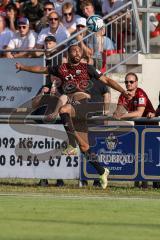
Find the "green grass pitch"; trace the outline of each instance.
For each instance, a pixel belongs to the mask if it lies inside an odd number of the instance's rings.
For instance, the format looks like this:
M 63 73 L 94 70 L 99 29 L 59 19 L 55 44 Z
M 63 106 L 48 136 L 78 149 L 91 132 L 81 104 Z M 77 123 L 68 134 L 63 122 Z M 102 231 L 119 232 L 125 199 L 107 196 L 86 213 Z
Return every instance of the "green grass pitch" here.
M 116 240 L 158 240 L 160 236 L 160 198 L 154 198 L 144 196 L 140 198 L 110 196 L 110 195 L 102 193 L 102 196 L 98 190 L 97 195 L 87 195 L 82 192 L 82 194 L 72 196 L 65 194 L 58 195 L 53 193 L 49 194 L 43 193 L 25 194 L 18 194 L 13 195 L 1 194 L 0 199 L 0 240 L 81 240 L 97 240 L 101 239 Z

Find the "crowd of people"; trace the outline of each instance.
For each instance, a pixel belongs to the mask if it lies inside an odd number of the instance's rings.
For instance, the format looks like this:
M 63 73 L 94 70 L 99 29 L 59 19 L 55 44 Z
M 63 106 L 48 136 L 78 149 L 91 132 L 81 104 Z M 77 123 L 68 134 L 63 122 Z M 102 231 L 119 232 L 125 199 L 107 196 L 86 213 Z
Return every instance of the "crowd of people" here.
M 88 131 L 86 118 L 88 109 L 86 107 L 86 112 L 81 110 L 86 101 L 93 101 L 106 102 L 106 108 L 103 104 L 97 105 L 95 112 L 102 112 L 103 108 L 107 113 L 110 100 L 110 91 L 108 87 L 115 89 L 121 93 L 121 95 L 118 101 L 117 108 L 113 115 L 117 119 L 124 119 L 130 117 L 153 117 L 159 114 L 159 110 L 155 111 L 147 95 L 142 89 L 138 88 L 138 78 L 136 74 L 132 73 L 128 73 L 125 79 L 126 89 L 124 89 L 113 80 L 104 76 L 92 66 L 97 67 L 94 61 L 93 55 L 101 53 L 105 50 L 115 50 L 116 39 L 111 38 L 105 34 L 105 27 L 91 38 L 82 39 L 89 34 L 87 30 L 82 32 L 81 30 L 86 29 L 86 19 L 90 16 L 96 14 L 103 16 L 113 11 L 121 6 L 128 1 L 124 0 L 53 0 L 48 1 L 42 0 L 20 1 L 2 0 L 0 4 L 0 49 L 6 51 L 1 51 L 1 57 L 13 58 L 30 57 L 38 57 L 44 54 L 39 50 L 46 50 L 45 54 L 47 67 L 42 67 L 26 66 L 20 63 L 16 63 L 16 68 L 21 71 L 27 71 L 47 74 L 47 85 L 42 87 L 33 101 L 33 107 L 38 108 L 43 100 L 43 96 L 48 94 L 51 97 L 56 96 L 57 102 L 56 111 L 51 108 L 42 110 L 42 114 L 46 113 L 46 121 L 52 121 L 58 113 L 68 135 L 69 143 L 68 148 L 64 150 L 63 154 L 74 155 L 77 151 L 77 142 L 84 156 L 96 170 L 100 177 L 97 186 L 101 185 L 104 190 L 107 186 L 107 178 L 109 174 L 109 170 L 101 166 L 97 160 L 96 156 L 91 156 L 88 140 Z M 79 32 L 74 39 L 69 43 L 67 55 L 63 54 L 63 59 L 54 59 L 54 55 L 60 51 L 64 46 L 59 47 L 56 45 L 67 39 L 73 34 Z M 57 87 L 57 78 L 61 80 L 61 84 Z M 80 116 L 81 121 L 76 120 L 75 116 Z M 88 88 L 89 82 L 92 82 L 92 87 Z M 154 30 L 159 27 L 157 22 Z M 20 49 L 25 51 L 16 51 L 16 49 Z M 27 51 L 33 49 L 36 51 Z
M 30 52 L 12 53 L 7 50 L 22 50 L 39 49 L 44 49 L 44 38 L 50 35 L 55 37 L 58 44 L 67 39 L 73 34 L 81 30 L 86 27 L 86 19 L 90 16 L 96 14 L 103 16 L 112 12 L 128 1 L 126 0 L 50 0 L 32 0 L 28 1 L 24 0 L 2 0 L 0 3 L 0 49 L 2 50 L 7 49 L 6 53 L 1 51 L 1 57 L 11 58 L 40 56 L 39 51 L 34 54 Z M 114 24 L 112 30 L 112 34 L 109 28 L 106 37 L 105 33 L 105 29 L 97 34 L 96 39 L 91 39 L 89 45 L 83 45 L 82 37 L 84 37 L 84 33 L 77 36 L 77 40 L 82 44 L 87 58 L 92 56 L 103 49 L 111 50 L 115 49 L 122 50 L 121 41 L 123 41 L 123 36 L 121 32 L 120 35 L 114 36 Z M 150 24 L 151 32 L 159 33 L 158 13 L 156 20 L 156 15 L 152 14 Z M 113 20 L 117 15 L 107 20 L 108 21 Z M 128 17 L 128 27 L 130 23 L 130 19 Z M 125 34 L 125 29 L 120 30 Z M 137 1 L 139 5 L 141 1 Z

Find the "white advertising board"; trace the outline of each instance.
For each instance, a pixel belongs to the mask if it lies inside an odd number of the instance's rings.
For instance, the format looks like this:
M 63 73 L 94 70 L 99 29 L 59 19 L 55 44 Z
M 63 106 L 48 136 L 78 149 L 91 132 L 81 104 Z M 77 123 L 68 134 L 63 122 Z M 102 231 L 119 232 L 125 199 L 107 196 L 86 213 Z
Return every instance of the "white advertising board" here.
M 79 179 L 79 155 L 75 156 L 69 156 L 61 155 L 62 149 L 67 146 L 67 136 L 65 131 L 63 125 L 39 124 L 0 124 L 0 178 L 27 178 L 60 179 Z
M 38 65 L 43 66 L 43 59 L 41 58 L 37 58 L 15 59 L 7 59 L 2 58 L 0 61 L 0 108 L 17 108 L 23 106 L 23 104 L 27 102 L 35 96 L 40 88 L 44 83 L 43 74 L 38 74 L 30 73 L 22 71 L 18 72 L 17 71 L 15 67 L 15 63 L 18 62 L 28 65 Z M 28 103 L 27 107 L 31 107 L 29 103 Z

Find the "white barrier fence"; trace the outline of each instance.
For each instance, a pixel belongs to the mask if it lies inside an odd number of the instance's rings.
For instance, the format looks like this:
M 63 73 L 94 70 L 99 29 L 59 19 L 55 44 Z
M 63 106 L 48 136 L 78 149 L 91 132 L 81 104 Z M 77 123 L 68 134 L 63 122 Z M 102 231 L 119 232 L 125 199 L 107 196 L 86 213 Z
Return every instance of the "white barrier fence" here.
M 42 65 L 43 67 L 43 58 L 13 59 L 6 59 L 2 58 L 1 60 L 0 58 L 0 70 L 1 74 L 0 79 L 0 108 L 15 108 L 19 107 L 23 104 L 25 103 L 33 97 L 34 97 L 40 88 L 44 83 L 43 75 L 41 74 L 35 74 L 22 71 L 22 72 L 17 73 L 16 71 L 15 64 L 16 62 L 20 62 L 27 65 Z
M 62 149 L 67 146 L 67 136 L 64 129 L 63 125 L 55 125 L 47 124 L 43 125 L 27 124 L 28 125 L 20 124 L 0 124 L 1 129 L 0 142 L 0 178 L 31 178 L 54 179 L 79 179 L 79 164 L 80 166 L 79 156 L 67 156 L 61 155 Z

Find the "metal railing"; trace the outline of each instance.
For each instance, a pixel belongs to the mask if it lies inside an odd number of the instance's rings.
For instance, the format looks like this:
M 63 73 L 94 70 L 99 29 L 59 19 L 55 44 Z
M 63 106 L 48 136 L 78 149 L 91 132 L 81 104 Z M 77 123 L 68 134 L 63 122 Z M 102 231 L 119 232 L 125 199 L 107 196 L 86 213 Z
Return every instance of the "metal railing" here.
M 62 63 L 64 60 L 67 61 L 67 54 L 68 44 L 72 39 L 76 39 L 77 35 L 83 33 L 84 35 L 83 40 L 88 47 L 92 47 L 93 51 L 93 55 L 91 57 L 96 67 L 101 70 L 104 74 L 112 71 L 120 65 L 125 63 L 136 55 L 140 52 L 145 53 L 143 54 L 149 53 L 149 41 L 150 36 L 149 33 L 149 12 L 160 12 L 160 9 L 156 7 L 150 7 L 150 0 L 145 0 L 143 3 L 143 7 L 137 7 L 136 0 L 130 0 L 130 1 L 104 17 L 103 18 L 105 25 L 105 34 L 106 35 L 102 36 L 101 31 L 98 33 L 90 33 L 84 34 L 87 30 L 87 28 L 74 34 L 67 39 L 60 43 L 53 49 L 49 52 L 54 55 L 50 58 L 49 58 L 52 62 L 53 65 Z M 34 49 L 27 52 L 45 52 L 44 49 Z M 143 15 L 142 19 L 143 27 L 143 32 L 142 29 L 141 22 L 139 16 L 140 11 Z M 23 52 L 26 50 L 11 50 L 14 51 L 19 52 Z M 54 54 L 54 53 L 58 48 L 63 49 Z M 98 42 L 95 44 L 95 40 Z M 106 42 L 104 47 L 104 41 Z M 7 50 L 1 50 L 5 52 Z

